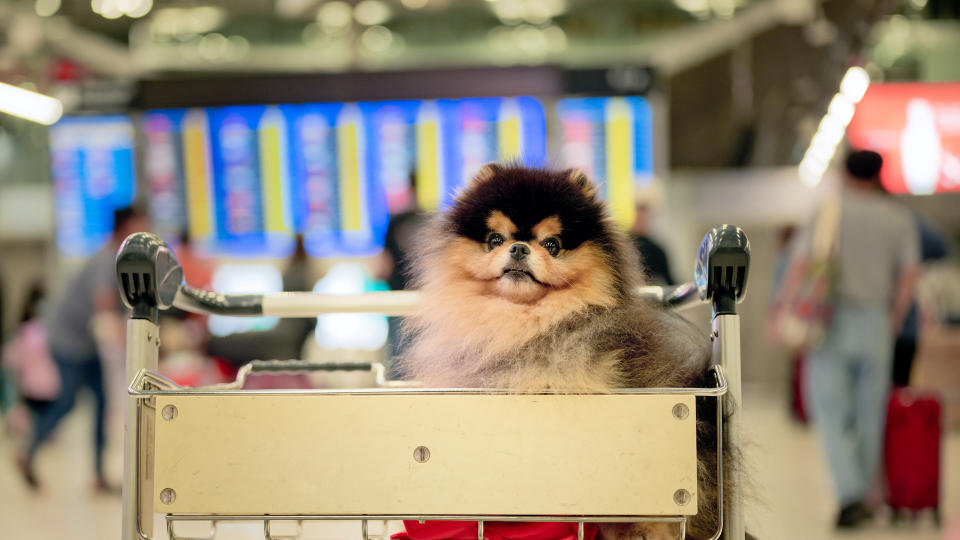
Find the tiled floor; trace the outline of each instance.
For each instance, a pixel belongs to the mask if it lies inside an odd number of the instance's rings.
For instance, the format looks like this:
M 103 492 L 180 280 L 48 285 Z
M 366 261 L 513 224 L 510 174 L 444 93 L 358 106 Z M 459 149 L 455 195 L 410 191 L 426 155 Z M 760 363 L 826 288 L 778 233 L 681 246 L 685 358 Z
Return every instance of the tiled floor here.
M 782 405 L 784 399 L 748 389 L 745 405 L 745 430 L 750 443 L 746 451 L 749 466 L 752 470 L 753 494 L 748 507 L 748 528 L 760 539 L 887 539 L 910 540 L 960 539 L 960 433 L 949 434 L 944 449 L 943 495 L 944 528 L 937 532 L 928 516 L 915 523 L 893 529 L 883 519 L 854 534 L 836 534 L 832 528 L 834 503 L 818 445 L 808 430 L 790 421 Z M 89 407 L 85 404 L 67 420 L 51 445 L 38 458 L 38 472 L 46 487 L 41 494 L 32 494 L 24 488 L 13 467 L 15 442 L 7 435 L 0 435 L 0 540 L 40 539 L 105 540 L 120 537 L 120 497 L 94 495 L 91 488 L 91 449 L 86 429 L 91 421 Z M 359 526 L 356 522 L 304 527 L 304 538 L 359 538 Z M 218 538 L 248 540 L 262 537 L 262 524 L 221 525 Z M 113 417 L 111 423 L 114 429 L 108 454 L 109 474 L 118 481 L 121 467 L 119 440 L 119 417 Z M 202 537 L 208 532 L 204 524 L 178 528 L 178 534 Z M 155 538 L 166 538 L 162 521 L 157 519 Z M 275 532 L 283 534 L 291 531 L 279 523 Z M 379 524 L 371 524 L 371 532 L 380 532 Z

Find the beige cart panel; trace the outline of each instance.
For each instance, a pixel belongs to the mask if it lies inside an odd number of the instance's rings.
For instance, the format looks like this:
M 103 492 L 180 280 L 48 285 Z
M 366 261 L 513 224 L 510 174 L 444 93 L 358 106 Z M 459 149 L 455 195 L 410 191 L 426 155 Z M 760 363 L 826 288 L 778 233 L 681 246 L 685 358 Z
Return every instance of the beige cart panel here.
M 696 513 L 696 453 L 694 399 L 692 395 L 545 395 L 404 393 L 382 394 L 288 394 L 161 395 L 157 397 L 154 500 L 156 512 L 179 514 L 442 515 L 680 515 Z M 422 461 L 424 454 L 418 447 L 429 449 L 429 459 Z

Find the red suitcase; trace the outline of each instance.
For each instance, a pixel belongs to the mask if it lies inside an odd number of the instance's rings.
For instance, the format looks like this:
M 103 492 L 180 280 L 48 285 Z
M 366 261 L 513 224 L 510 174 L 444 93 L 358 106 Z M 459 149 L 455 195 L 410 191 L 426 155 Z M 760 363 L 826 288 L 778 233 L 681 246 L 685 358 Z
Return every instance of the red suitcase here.
M 803 424 L 808 424 L 808 413 L 805 394 L 806 390 L 805 372 L 807 359 L 804 352 L 796 352 L 793 357 L 793 367 L 791 395 L 791 407 L 793 418 Z
M 939 524 L 940 472 L 940 463 L 942 431 L 940 402 L 934 395 L 917 392 L 907 387 L 893 388 L 889 401 L 886 430 L 884 460 L 887 483 L 887 502 L 893 511 L 895 520 L 902 510 L 916 511 L 930 508 L 934 510 L 934 518 Z

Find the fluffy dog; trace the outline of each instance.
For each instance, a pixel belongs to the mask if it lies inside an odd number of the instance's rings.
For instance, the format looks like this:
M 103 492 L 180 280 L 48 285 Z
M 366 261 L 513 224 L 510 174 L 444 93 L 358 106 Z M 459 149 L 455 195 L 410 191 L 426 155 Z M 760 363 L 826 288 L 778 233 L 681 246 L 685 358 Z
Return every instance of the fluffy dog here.
M 421 250 L 412 260 L 415 283 L 422 292 L 422 307 L 405 321 L 409 347 L 400 364 L 406 376 L 433 387 L 479 387 L 539 391 L 599 392 L 626 387 L 693 387 L 707 385 L 706 372 L 710 362 L 709 339 L 679 317 L 640 299 L 633 292 L 641 282 L 636 252 L 610 218 L 593 185 L 579 170 L 555 171 L 489 163 L 456 198 L 452 208 L 434 219 L 420 237 Z M 709 538 L 716 529 L 717 490 L 714 399 L 698 402 L 698 415 L 706 421 L 698 422 L 699 507 L 687 530 L 691 538 Z M 676 532 L 664 523 L 602 526 L 604 538 L 676 538 Z

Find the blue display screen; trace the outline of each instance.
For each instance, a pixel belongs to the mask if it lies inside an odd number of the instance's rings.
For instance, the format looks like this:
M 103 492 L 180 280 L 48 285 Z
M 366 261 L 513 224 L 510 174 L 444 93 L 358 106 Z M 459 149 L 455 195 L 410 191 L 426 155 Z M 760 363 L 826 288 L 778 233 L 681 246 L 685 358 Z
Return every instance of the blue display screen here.
M 65 118 L 50 128 L 51 165 L 55 197 L 57 246 L 64 255 L 81 257 L 91 255 L 106 243 L 114 228 L 113 211 L 132 205 L 136 192 L 134 166 L 134 131 L 132 121 L 127 116 L 111 116 Z
M 339 207 L 336 123 L 341 104 L 280 105 L 281 112 L 287 117 L 288 141 L 294 141 L 287 148 L 291 176 L 292 194 L 292 211 L 295 229 L 303 235 L 305 248 L 312 256 L 323 257 L 335 254 L 339 251 Z
M 169 241 L 176 241 L 188 226 L 188 213 L 186 187 L 184 171 L 184 146 L 182 125 L 186 110 L 170 110 L 147 113 L 143 116 L 141 125 L 144 136 L 144 169 L 148 196 L 147 203 L 154 231 Z
M 599 184 L 601 195 L 608 201 L 612 217 L 624 227 L 630 227 L 635 219 L 635 193 L 652 182 L 654 169 L 653 156 L 653 135 L 652 114 L 648 102 L 642 97 L 622 97 L 573 98 L 560 100 L 557 104 L 560 121 L 561 142 L 560 155 L 565 166 L 582 169 L 588 177 Z
M 537 166 L 548 165 L 546 113 L 538 98 L 520 96 L 458 99 L 244 106 L 147 111 L 142 119 L 146 197 L 155 229 L 170 238 L 186 232 L 201 249 L 211 254 L 238 257 L 285 257 L 292 251 L 296 235 L 302 235 L 307 252 L 314 257 L 369 255 L 382 249 L 389 215 L 409 211 L 431 211 L 450 204 L 456 192 L 487 162 L 495 161 Z M 67 118 L 51 128 L 52 166 L 57 196 L 58 246 L 67 254 L 86 255 L 102 245 L 113 229 L 112 210 L 131 204 L 135 194 L 133 124 L 127 116 Z M 653 176 L 653 131 L 650 105 L 641 97 L 564 98 L 556 103 L 559 139 L 552 164 L 583 169 L 601 188 L 616 218 L 626 224 L 633 221 L 627 200 Z

